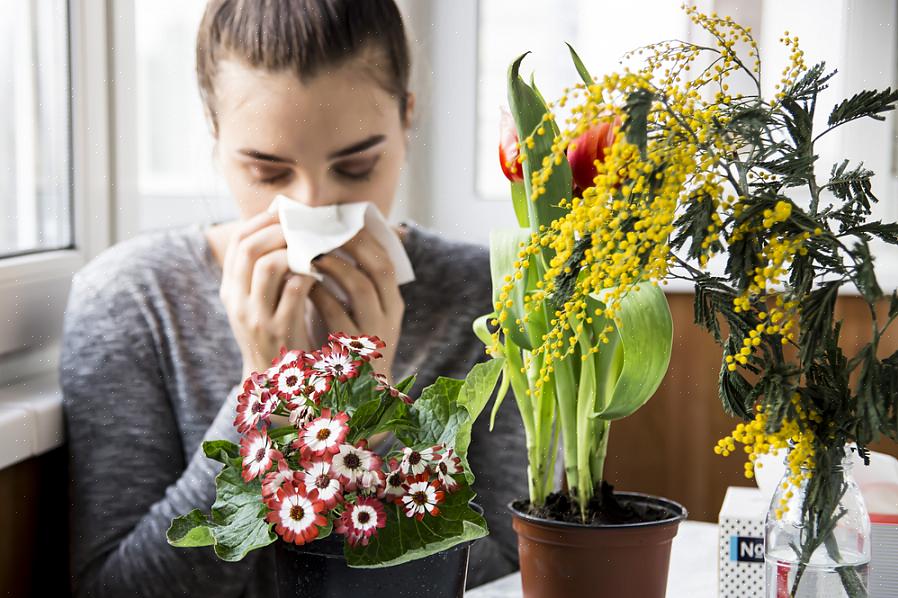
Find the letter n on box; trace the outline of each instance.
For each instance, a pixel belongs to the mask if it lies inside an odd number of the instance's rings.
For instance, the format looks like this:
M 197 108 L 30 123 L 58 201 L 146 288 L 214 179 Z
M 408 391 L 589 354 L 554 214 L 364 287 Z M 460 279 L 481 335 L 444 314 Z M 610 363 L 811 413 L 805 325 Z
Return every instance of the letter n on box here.
M 729 487 L 719 515 L 719 541 L 718 596 L 722 598 L 743 598 L 747 596 L 762 596 L 764 592 L 764 521 L 768 506 L 757 488 Z

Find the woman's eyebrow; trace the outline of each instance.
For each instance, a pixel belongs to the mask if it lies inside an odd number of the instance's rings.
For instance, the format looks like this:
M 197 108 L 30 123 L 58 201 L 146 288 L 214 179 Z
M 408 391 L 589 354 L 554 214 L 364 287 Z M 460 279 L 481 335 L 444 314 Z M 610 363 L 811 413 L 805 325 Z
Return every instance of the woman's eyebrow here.
M 329 155 L 328 159 L 334 159 L 361 152 L 374 146 L 384 141 L 385 139 L 385 135 L 374 135 L 364 140 L 334 152 Z
M 269 162 L 280 163 L 293 164 L 294 161 L 274 155 L 268 154 L 251 149 L 241 149 L 237 151 L 239 153 L 257 160 Z

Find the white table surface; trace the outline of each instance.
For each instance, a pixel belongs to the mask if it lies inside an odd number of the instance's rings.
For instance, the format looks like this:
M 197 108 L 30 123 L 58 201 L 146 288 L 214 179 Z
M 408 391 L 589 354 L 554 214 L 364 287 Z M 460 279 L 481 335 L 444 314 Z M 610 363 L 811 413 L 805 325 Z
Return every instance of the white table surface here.
M 687 521 L 680 525 L 677 536 L 673 540 L 666 598 L 713 598 L 717 596 L 717 556 L 718 540 L 717 525 L 709 523 Z M 467 598 L 518 598 L 522 597 L 519 573 L 515 573 L 465 593 Z

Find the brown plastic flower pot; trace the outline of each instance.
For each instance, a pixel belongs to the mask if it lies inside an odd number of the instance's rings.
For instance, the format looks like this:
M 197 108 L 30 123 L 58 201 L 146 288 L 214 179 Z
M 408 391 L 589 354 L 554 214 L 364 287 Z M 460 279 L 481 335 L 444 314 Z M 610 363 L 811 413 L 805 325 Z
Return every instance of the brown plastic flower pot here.
M 588 525 L 555 521 L 532 516 L 509 505 L 513 515 L 513 526 L 518 535 L 519 555 L 524 598 L 568 598 L 572 597 L 609 598 L 632 597 L 637 598 L 665 598 L 671 546 L 680 522 L 686 518 L 687 512 L 683 506 L 666 499 L 635 493 L 614 493 L 620 503 L 641 504 L 666 510 L 670 515 L 656 521 L 611 525 Z

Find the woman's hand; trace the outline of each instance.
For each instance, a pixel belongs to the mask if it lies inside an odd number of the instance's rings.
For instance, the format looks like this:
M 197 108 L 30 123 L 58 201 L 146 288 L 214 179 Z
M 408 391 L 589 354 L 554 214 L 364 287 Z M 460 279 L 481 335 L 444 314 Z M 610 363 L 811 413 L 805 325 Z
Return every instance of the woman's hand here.
M 286 242 L 276 215 L 265 212 L 242 223 L 230 240 L 224 258 L 220 296 L 242 355 L 244 380 L 253 371 L 261 372 L 267 369 L 282 347 L 308 350 L 310 346 L 305 321 L 306 299 L 314 282 L 314 278 L 289 273 L 287 262 Z
M 375 335 L 387 345 L 381 352 L 383 357 L 372 362 L 374 370 L 391 378 L 391 371 L 400 335 L 405 305 L 397 284 L 394 267 L 386 252 L 368 231 L 364 230 L 341 248 L 356 261 L 357 265 L 332 254 L 323 255 L 314 262 L 317 270 L 333 278 L 345 292 L 349 299 L 351 311 L 347 311 L 334 294 L 321 284 L 316 284 L 308 295 L 324 319 L 330 332 L 341 332 L 351 335 Z

